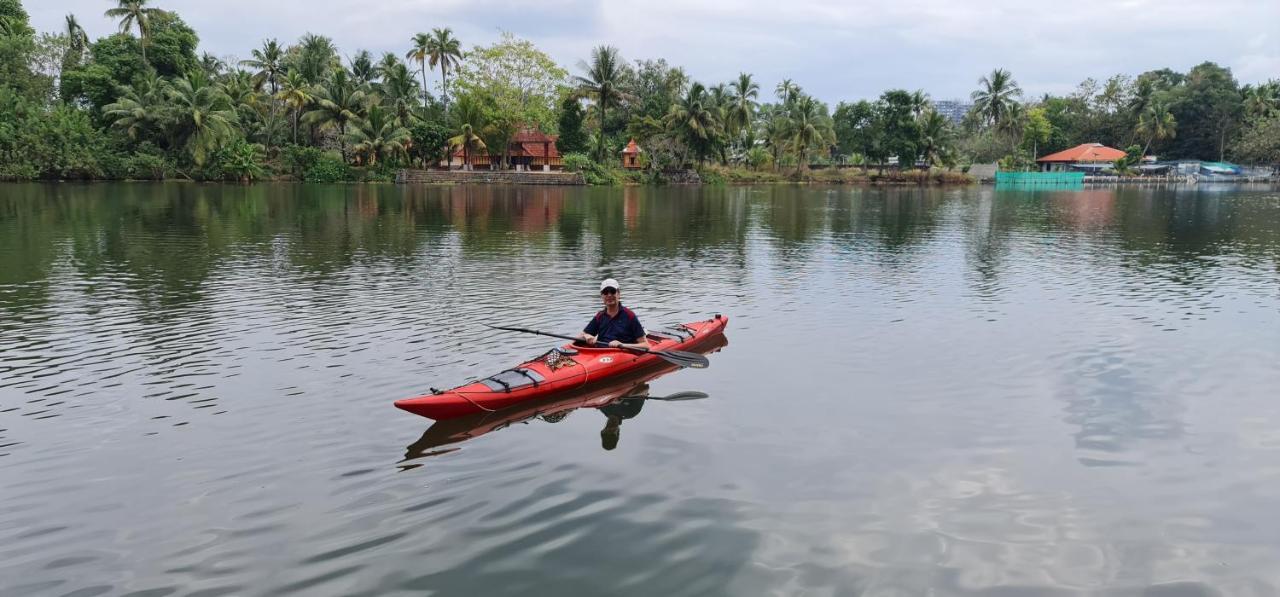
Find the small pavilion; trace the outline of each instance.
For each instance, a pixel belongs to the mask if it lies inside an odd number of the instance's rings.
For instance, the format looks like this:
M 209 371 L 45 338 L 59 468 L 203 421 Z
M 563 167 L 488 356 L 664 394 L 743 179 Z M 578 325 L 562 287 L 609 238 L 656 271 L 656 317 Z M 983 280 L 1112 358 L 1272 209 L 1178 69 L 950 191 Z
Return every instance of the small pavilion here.
M 622 151 L 622 164 L 625 169 L 639 169 L 642 167 L 639 161 L 639 155 L 642 151 L 634 139 L 630 139 L 627 145 Z

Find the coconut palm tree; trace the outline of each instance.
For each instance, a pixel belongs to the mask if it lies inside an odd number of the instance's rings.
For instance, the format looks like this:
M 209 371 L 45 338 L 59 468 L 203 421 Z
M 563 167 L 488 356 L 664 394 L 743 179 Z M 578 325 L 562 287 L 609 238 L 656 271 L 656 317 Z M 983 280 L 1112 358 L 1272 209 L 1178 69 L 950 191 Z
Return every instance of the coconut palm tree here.
M 281 90 L 275 94 L 275 98 L 281 101 L 293 110 L 293 143 L 296 144 L 301 111 L 313 101 L 312 90 L 299 72 L 291 69 L 284 78 Z
M 358 88 L 345 69 L 338 69 L 330 79 L 314 96 L 314 108 L 303 115 L 302 120 L 308 124 L 321 127 L 331 125 L 337 128 L 341 154 L 345 160 L 347 156 L 346 138 L 348 125 L 359 118 L 365 106 L 366 95 L 364 91 Z
M 450 155 L 450 163 L 452 159 L 452 154 L 457 148 L 461 147 L 463 151 L 463 169 L 471 170 L 470 158 L 473 151 L 487 148 L 481 136 L 481 132 L 486 128 L 487 121 L 482 106 L 469 95 L 465 95 L 459 100 L 453 113 L 454 129 L 458 134 L 448 140 Z
M 790 127 L 790 122 L 786 110 L 780 105 L 776 106 L 770 105 L 761 108 L 761 119 L 763 123 L 762 133 L 766 144 L 770 147 L 771 156 L 775 169 L 780 165 L 783 152 L 787 150 Z
M 925 115 L 926 111 L 930 109 L 931 104 L 929 95 L 922 90 L 917 90 L 911 93 L 910 98 L 911 110 L 914 117 L 920 120 Z
M 341 67 L 336 47 L 329 37 L 307 33 L 300 40 L 297 62 L 297 68 L 304 80 L 309 84 L 314 86 L 319 85 L 327 80 L 331 71 Z
M 209 155 L 235 134 L 238 119 L 229 99 L 222 90 L 202 73 L 198 71 L 173 80 L 168 89 L 171 122 L 177 137 L 177 144 L 184 147 L 197 167 L 203 167 Z
M 950 122 L 945 116 L 930 108 L 921 118 L 920 123 L 921 136 L 919 145 L 923 159 L 930 166 L 939 164 L 949 148 L 952 136 Z
M 456 68 L 460 65 L 462 57 L 460 42 L 453 36 L 451 28 L 434 28 L 429 40 L 428 47 L 429 64 L 433 67 L 440 66 L 442 77 L 442 100 L 444 112 L 448 114 L 448 99 L 447 74 L 450 68 Z
M 979 79 L 980 89 L 971 93 L 971 98 L 974 103 L 974 109 L 989 125 L 998 126 L 1004 122 L 1022 93 L 1020 88 L 1009 71 L 1002 69 L 995 69 L 990 74 Z
M 270 94 L 274 97 L 278 92 L 278 81 L 283 71 L 284 50 L 275 39 L 264 40 L 262 48 L 252 50 L 250 59 L 241 61 L 238 65 L 257 70 L 254 76 L 255 89 L 261 90 L 264 83 L 269 83 L 271 89 Z
M 422 75 L 423 89 L 423 105 L 424 111 L 429 104 L 427 94 L 426 63 L 430 55 L 430 51 L 432 39 L 428 34 L 419 32 L 411 38 L 412 48 L 405 54 L 405 59 L 419 64 L 419 69 Z
M 375 167 L 378 162 L 405 155 L 407 145 L 411 138 L 410 131 L 401 125 L 394 113 L 377 105 L 369 107 L 367 117 L 356 122 L 349 139 L 353 145 L 353 149 L 356 154 L 367 158 L 366 165 Z
M 726 128 L 735 141 L 740 140 L 741 133 L 752 121 L 756 108 L 755 100 L 759 97 L 760 86 L 753 80 L 752 75 L 744 72 L 739 74 L 738 78 L 731 83 L 731 101 L 725 116 L 725 122 Z
M 381 78 L 386 76 L 386 73 L 398 65 L 402 65 L 400 58 L 395 54 L 391 52 L 384 52 L 381 58 L 376 65 L 377 76 Z
M 701 163 L 712 150 L 720 132 L 721 124 L 714 105 L 714 99 L 702 83 L 693 82 L 684 97 L 679 99 L 672 105 L 666 118 L 668 129 L 684 142 L 685 146 L 693 151 L 696 160 Z
M 121 95 L 116 101 L 103 107 L 103 115 L 116 128 L 125 132 L 130 139 L 138 140 L 159 129 L 166 105 L 167 87 L 163 80 L 152 73 L 148 73 L 134 85 L 123 86 Z
M 120 32 L 125 33 L 136 27 L 139 32 L 141 50 L 144 63 L 149 65 L 147 58 L 146 51 L 150 35 L 150 19 L 163 11 L 157 8 L 147 6 L 149 0 L 117 0 L 118 7 L 107 10 L 104 14 L 105 18 L 120 19 Z
M 797 157 L 797 175 L 807 168 L 809 152 L 814 149 L 823 149 L 829 146 L 833 135 L 830 122 L 825 118 L 817 101 L 806 95 L 801 95 L 794 102 L 788 114 L 790 122 L 790 144 Z
M 68 54 L 72 57 L 74 64 L 79 64 L 83 56 L 84 51 L 88 48 L 90 41 L 86 33 L 73 14 L 67 14 L 65 18 L 65 33 L 67 36 L 69 45 L 68 50 Z
M 620 102 L 624 95 L 620 88 L 624 71 L 624 64 L 616 47 L 610 46 L 596 46 L 592 52 L 592 59 L 589 65 L 580 61 L 578 67 L 585 72 L 585 76 L 575 76 L 574 80 L 577 84 L 579 93 L 594 100 L 598 115 L 600 128 L 598 141 L 597 162 L 604 163 L 605 138 L 604 129 L 606 113 L 610 105 Z
M 360 50 L 354 57 L 349 59 L 350 65 L 350 70 L 354 81 L 360 86 L 369 86 L 377 76 L 376 68 L 373 62 L 370 52 L 367 50 Z
M 1173 138 L 1176 134 L 1177 121 L 1164 103 L 1158 100 L 1152 102 L 1148 107 L 1139 117 L 1135 131 L 1137 135 L 1146 137 L 1147 139 L 1143 149 L 1142 156 L 1146 155 L 1153 141 L 1158 141 Z
M 1242 90 L 1245 114 L 1251 118 L 1264 118 L 1268 116 L 1274 111 L 1280 110 L 1280 81 L 1269 81 L 1269 82 L 1257 85 L 1246 85 Z
M 413 109 L 417 101 L 418 85 L 405 64 L 397 62 L 394 66 L 382 73 L 382 81 L 378 86 L 379 93 L 385 106 L 393 112 L 402 123 L 408 123 Z
M 789 106 L 801 93 L 801 88 L 795 83 L 790 78 L 781 80 L 775 88 L 775 93 L 782 104 Z

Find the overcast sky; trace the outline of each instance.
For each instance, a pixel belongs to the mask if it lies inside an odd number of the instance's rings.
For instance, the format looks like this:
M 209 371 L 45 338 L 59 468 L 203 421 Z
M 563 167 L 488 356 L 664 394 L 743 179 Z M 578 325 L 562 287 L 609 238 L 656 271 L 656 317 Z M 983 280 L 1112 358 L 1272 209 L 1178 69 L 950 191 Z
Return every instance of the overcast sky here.
M 895 2 L 796 0 L 539 0 L 518 3 L 489 0 L 400 0 L 355 2 L 343 0 L 151 0 L 156 7 L 177 11 L 201 36 L 201 50 L 221 56 L 244 57 L 267 36 L 291 43 L 307 31 L 331 36 L 345 56 L 359 49 L 405 53 L 412 33 L 449 26 L 466 47 L 491 43 L 505 30 L 530 40 L 574 73 L 595 44 L 617 45 L 626 59 L 661 58 L 684 67 L 695 79 L 710 83 L 729 80 L 743 70 L 754 74 L 767 92 L 783 77 L 790 77 L 810 93 L 827 102 L 874 97 L 887 88 L 923 89 L 937 99 L 967 97 L 979 77 L 995 67 L 1007 67 L 1030 95 L 1067 92 L 1088 76 L 1102 80 L 1118 72 L 1133 75 L 1162 66 L 1184 71 L 1206 59 L 1231 68 L 1242 84 L 1280 77 L 1280 0 L 1076 0 L 1067 4 L 1018 0 L 899 0 Z M 74 13 L 93 38 L 116 30 L 101 13 L 115 3 L 109 0 L 23 0 L 37 30 L 60 30 L 65 13 Z

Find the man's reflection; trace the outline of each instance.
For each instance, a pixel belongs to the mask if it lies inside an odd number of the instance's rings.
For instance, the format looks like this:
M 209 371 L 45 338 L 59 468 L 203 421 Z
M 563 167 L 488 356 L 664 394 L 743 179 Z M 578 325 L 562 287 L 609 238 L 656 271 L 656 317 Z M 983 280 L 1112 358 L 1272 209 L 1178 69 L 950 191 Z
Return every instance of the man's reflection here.
M 612 450 L 616 448 L 620 437 L 620 428 L 623 420 L 633 418 L 640 413 L 649 394 L 649 387 L 648 383 L 642 383 L 624 397 L 598 408 L 607 418 L 606 424 L 601 433 L 602 448 L 606 450 Z

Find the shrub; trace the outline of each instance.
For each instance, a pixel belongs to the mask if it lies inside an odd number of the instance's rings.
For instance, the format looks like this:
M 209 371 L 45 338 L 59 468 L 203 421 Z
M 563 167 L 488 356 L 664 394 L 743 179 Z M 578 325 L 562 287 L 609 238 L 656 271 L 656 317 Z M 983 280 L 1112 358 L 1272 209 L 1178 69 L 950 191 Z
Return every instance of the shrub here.
M 262 164 L 264 152 L 262 146 L 249 143 L 243 139 L 239 139 L 219 149 L 215 156 L 214 163 L 207 173 L 210 178 L 246 182 L 263 178 L 266 173 Z
M 618 169 L 599 164 L 582 153 L 571 153 L 565 155 L 563 159 L 565 170 L 571 172 L 582 172 L 586 184 L 606 186 L 620 185 L 624 183 L 624 176 Z
M 289 146 L 282 154 L 286 165 L 294 176 L 306 182 L 330 183 L 351 180 L 351 174 L 347 164 L 335 152 L 327 152 L 318 148 L 295 146 Z

